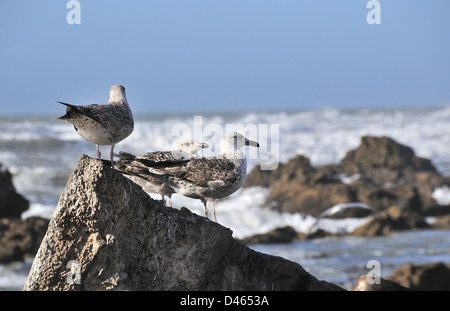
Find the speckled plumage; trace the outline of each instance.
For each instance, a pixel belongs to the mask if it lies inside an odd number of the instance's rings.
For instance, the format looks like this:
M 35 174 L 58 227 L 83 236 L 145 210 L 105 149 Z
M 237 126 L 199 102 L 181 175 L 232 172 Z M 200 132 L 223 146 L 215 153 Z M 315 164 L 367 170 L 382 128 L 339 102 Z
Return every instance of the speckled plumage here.
M 239 189 L 244 183 L 246 176 L 247 162 L 245 156 L 239 149 L 246 145 L 259 147 L 258 143 L 249 140 L 239 133 L 232 133 L 224 136 L 221 143 L 222 157 L 217 157 L 194 159 L 187 161 L 167 161 L 164 167 L 149 167 L 149 170 L 156 178 L 172 187 L 177 193 L 189 197 L 199 199 L 204 203 L 204 215 L 208 217 L 207 201 L 213 203 L 218 199 L 230 195 Z M 216 221 L 215 208 L 213 204 L 212 211 L 213 220 Z
M 105 145 L 110 145 L 111 149 L 110 154 L 112 165 L 114 164 L 112 156 L 113 154 L 114 145 L 127 137 L 133 132 L 134 126 L 133 116 L 125 95 L 125 88 L 120 85 L 113 85 L 110 90 L 110 98 L 108 104 L 98 104 L 82 106 L 77 106 L 61 102 L 58 102 L 66 106 L 66 114 L 58 119 L 72 123 L 75 129 L 80 136 L 89 141 L 97 145 L 97 154 L 100 160 L 101 156 L 98 146 Z
M 200 143 L 193 141 L 180 141 L 175 146 L 173 151 L 159 151 L 146 153 L 138 156 L 137 157 L 125 152 L 119 152 L 119 159 L 116 163 L 116 169 L 122 172 L 127 177 L 142 187 L 144 191 L 154 193 L 160 193 L 165 202 L 164 196 L 169 197 L 168 206 L 171 206 L 171 196 L 175 192 L 172 187 L 162 181 L 149 172 L 148 166 L 166 165 L 165 163 L 176 161 L 188 161 L 198 157 L 197 150 L 208 147 L 208 144 Z

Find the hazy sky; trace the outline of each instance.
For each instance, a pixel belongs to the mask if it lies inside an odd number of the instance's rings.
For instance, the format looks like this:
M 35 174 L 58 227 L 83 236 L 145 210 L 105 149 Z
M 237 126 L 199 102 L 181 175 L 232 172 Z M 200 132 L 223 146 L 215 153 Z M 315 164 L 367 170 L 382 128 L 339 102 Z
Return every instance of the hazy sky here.
M 125 85 L 129 102 L 134 112 L 177 112 L 276 110 L 289 110 L 332 107 L 341 108 L 406 107 L 442 106 L 450 104 L 450 0 L 381 0 L 381 25 L 369 25 L 366 20 L 368 0 L 149 0 L 145 1 L 79 0 L 81 24 L 68 25 L 66 17 L 69 12 L 66 0 L 38 0 L 34 1 L 0 0 L 0 114 L 39 113 L 62 114 L 65 109 L 55 101 L 64 101 L 79 105 L 108 102 L 110 85 L 119 84 Z

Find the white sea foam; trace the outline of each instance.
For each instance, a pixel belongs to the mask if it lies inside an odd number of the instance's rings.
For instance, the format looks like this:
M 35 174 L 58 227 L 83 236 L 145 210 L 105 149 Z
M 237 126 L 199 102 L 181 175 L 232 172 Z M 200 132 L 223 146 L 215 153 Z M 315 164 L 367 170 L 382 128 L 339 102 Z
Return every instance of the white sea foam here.
M 450 206 L 450 189 L 448 186 L 444 185 L 444 186 L 438 188 L 434 190 L 433 194 L 432 192 L 432 197 L 435 199 L 438 204 L 445 206 Z
M 57 205 L 49 204 L 31 203 L 29 209 L 21 214 L 22 218 L 26 218 L 36 216 L 42 217 L 50 220 Z
M 235 193 L 227 198 L 218 201 L 216 208 L 216 215 L 220 223 L 233 231 L 233 236 L 240 239 L 257 234 L 265 233 L 278 227 L 291 226 L 298 232 L 308 233 L 320 229 L 333 233 L 349 233 L 359 226 L 367 222 L 371 217 L 364 218 L 328 219 L 324 218 L 317 222 L 317 218 L 299 213 L 280 213 L 272 210 L 266 206 L 265 199 L 270 189 L 258 187 L 252 187 L 239 190 Z M 203 206 L 200 201 L 183 197 L 175 194 L 173 197 L 173 208 L 186 207 L 199 215 L 203 216 Z M 150 195 L 156 199 L 160 199 L 160 195 Z
M 299 153 L 310 158 L 312 165 L 319 165 L 339 162 L 348 151 L 358 146 L 362 135 L 389 136 L 396 140 L 413 148 L 418 156 L 431 158 L 433 162 L 444 175 L 450 176 L 450 128 L 450 107 L 436 109 L 396 110 L 365 110 L 345 111 L 334 109 L 292 112 L 262 113 L 255 112 L 238 115 L 211 115 L 203 116 L 202 123 L 204 127 L 210 124 L 218 124 L 224 131 L 227 124 L 279 124 L 279 160 L 285 162 Z M 96 158 L 95 146 L 81 138 L 70 124 L 49 117 L 15 118 L 0 118 L 0 162 L 14 174 L 14 182 L 18 191 L 30 199 L 32 204 L 55 205 L 64 186 L 77 161 L 83 153 Z M 283 215 L 258 206 L 255 202 L 262 202 L 265 192 L 261 190 L 253 190 L 253 198 L 246 204 L 241 204 L 245 198 L 240 191 L 230 198 L 221 202 L 218 207 L 218 214 L 228 226 L 234 230 L 236 235 L 243 236 L 256 232 L 257 227 L 260 232 L 285 223 L 292 224 L 304 231 L 309 220 L 300 215 Z M 134 131 L 128 138 L 116 145 L 116 151 L 122 150 L 137 154 L 158 150 L 169 150 L 178 137 L 172 131 L 175 124 L 184 124 L 192 128 L 194 124 L 194 115 L 190 116 L 170 116 L 158 117 L 137 116 Z M 202 215 L 201 204 L 194 199 L 185 203 L 186 207 L 199 210 Z M 248 172 L 262 160 L 253 159 L 248 161 Z M 227 213 L 226 210 L 248 215 L 240 218 Z M 350 182 L 358 176 L 341 176 L 344 182 Z M 206 150 L 205 156 L 213 155 L 214 151 Z M 108 147 L 100 147 L 104 154 L 108 151 Z M 267 141 L 260 141 L 262 150 Z M 212 137 L 203 137 L 207 140 Z M 440 195 L 438 189 L 436 195 Z

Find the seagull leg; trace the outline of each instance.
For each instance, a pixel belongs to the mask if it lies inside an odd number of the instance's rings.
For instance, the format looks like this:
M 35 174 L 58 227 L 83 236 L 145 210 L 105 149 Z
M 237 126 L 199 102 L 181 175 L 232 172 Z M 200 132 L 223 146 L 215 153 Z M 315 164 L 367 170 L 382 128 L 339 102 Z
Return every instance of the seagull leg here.
M 113 158 L 114 152 L 113 152 L 115 144 L 112 144 L 111 146 L 110 153 L 111 167 L 114 168 L 114 160 Z
M 97 145 L 96 144 L 97 148 L 97 155 L 99 160 L 101 160 L 101 153 L 99 147 L 101 146 Z
M 168 195 L 167 207 L 172 207 L 172 205 L 171 194 Z
M 202 200 L 202 201 L 204 205 L 204 215 L 207 219 L 208 217 L 209 219 L 208 214 L 207 201 L 206 200 Z
M 216 207 L 216 202 L 217 200 L 216 199 L 212 201 L 212 207 L 211 211 L 212 217 L 214 222 L 217 222 L 216 216 L 215 205 Z
M 163 194 L 161 194 L 161 197 L 164 204 L 164 206 L 166 206 L 166 202 L 165 198 Z

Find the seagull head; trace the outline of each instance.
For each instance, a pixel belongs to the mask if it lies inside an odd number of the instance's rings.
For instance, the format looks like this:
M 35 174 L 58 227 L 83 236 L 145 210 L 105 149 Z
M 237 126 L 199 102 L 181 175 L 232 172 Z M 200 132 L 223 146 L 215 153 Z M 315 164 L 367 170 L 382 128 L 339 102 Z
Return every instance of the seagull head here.
M 180 140 L 176 142 L 175 143 L 172 149 L 190 154 L 195 154 L 198 150 L 206 148 L 210 147 L 209 146 L 209 145 L 205 143 L 201 143 L 193 140 Z
M 113 85 L 110 89 L 110 96 L 109 103 L 115 103 L 120 102 L 127 103 L 126 95 L 125 91 L 125 87 L 121 85 Z
M 259 143 L 255 141 L 250 140 L 243 135 L 237 132 L 232 132 L 234 133 L 229 133 L 225 135 L 222 139 L 221 144 L 222 153 L 225 154 L 229 153 L 234 152 L 241 149 L 242 147 L 247 146 L 259 147 Z

